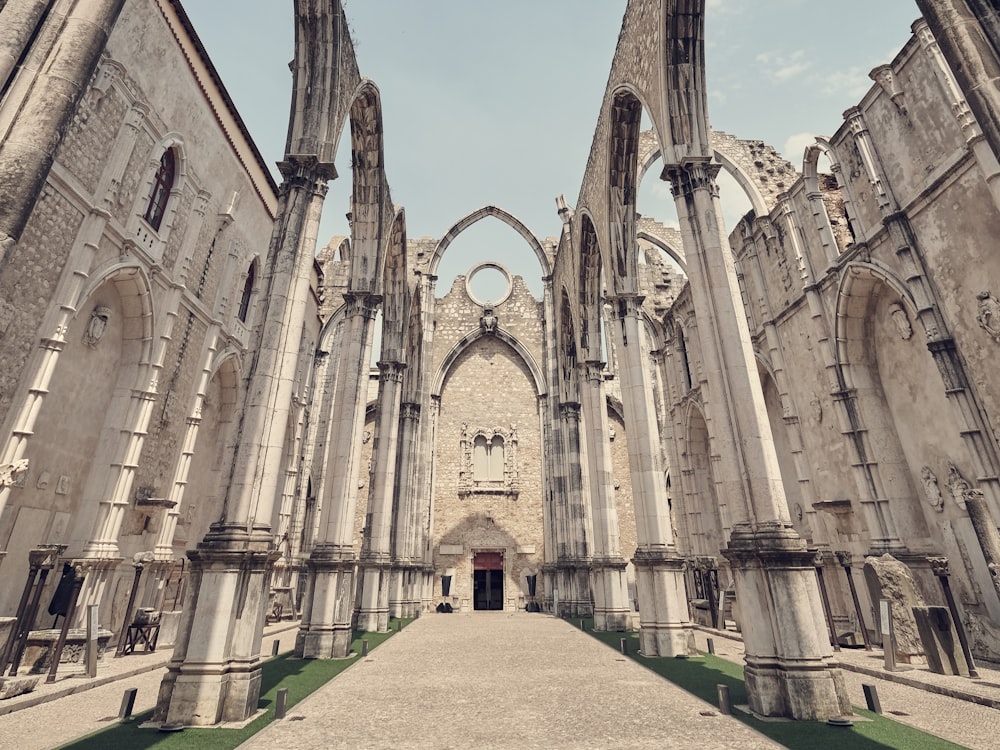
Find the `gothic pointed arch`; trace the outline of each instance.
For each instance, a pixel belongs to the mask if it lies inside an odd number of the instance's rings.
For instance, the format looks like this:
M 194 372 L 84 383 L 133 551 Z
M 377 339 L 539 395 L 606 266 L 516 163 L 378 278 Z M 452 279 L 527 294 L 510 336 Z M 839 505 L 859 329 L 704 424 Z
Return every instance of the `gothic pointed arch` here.
M 603 264 L 597 231 L 590 213 L 585 210 L 578 213 L 576 219 L 579 225 L 579 277 L 578 290 L 579 294 L 580 342 L 580 355 L 587 361 L 600 361 L 602 357 L 601 332 L 601 317 L 603 276 L 602 272 Z
M 458 340 L 445 356 L 436 371 L 431 385 L 431 395 L 439 397 L 449 372 L 459 356 L 475 342 L 482 338 L 492 335 L 509 346 L 521 360 L 528 370 L 537 396 L 541 397 L 546 394 L 547 390 L 543 373 L 527 348 L 519 339 L 503 329 L 496 327 L 492 332 L 488 332 L 482 328 L 478 328 L 469 332 Z
M 488 205 L 474 211 L 458 221 L 446 232 L 436 247 L 428 265 L 428 275 L 435 276 L 444 253 L 457 236 L 474 224 L 487 217 L 493 217 L 506 224 L 519 234 L 529 245 L 537 258 L 542 271 L 542 277 L 551 275 L 551 264 L 539 240 L 523 222 L 512 214 L 496 206 Z
M 397 213 L 392 223 L 385 252 L 385 261 L 380 284 L 383 301 L 382 314 L 382 327 L 381 360 L 404 363 L 409 301 L 408 281 L 406 271 L 406 237 L 405 212 L 401 208 Z
M 382 113 L 380 93 L 373 81 L 364 78 L 359 85 L 353 97 L 350 112 L 352 159 L 352 174 L 351 231 L 354 254 L 351 265 L 350 286 L 352 291 L 376 291 L 386 249 L 382 241 L 390 217 L 395 218 L 384 173 L 384 151 Z

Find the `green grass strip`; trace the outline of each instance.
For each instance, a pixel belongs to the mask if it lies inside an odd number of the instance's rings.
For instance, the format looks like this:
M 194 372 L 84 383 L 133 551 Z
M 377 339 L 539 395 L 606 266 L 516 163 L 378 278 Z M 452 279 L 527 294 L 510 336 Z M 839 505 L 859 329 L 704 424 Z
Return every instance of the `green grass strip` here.
M 762 734 L 792 750 L 814 750 L 818 748 L 850 748 L 854 750 L 964 750 L 961 746 L 866 710 L 855 708 L 855 714 L 872 720 L 859 722 L 850 727 L 836 727 L 817 721 L 763 721 L 743 711 L 734 710 L 733 716 Z M 662 657 L 647 658 L 639 655 L 639 637 L 637 632 L 597 632 L 593 630 L 593 619 L 581 621 L 587 632 L 616 650 L 620 649 L 621 638 L 627 638 L 629 657 L 676 685 L 716 707 L 718 703 L 717 685 L 728 684 L 733 705 L 747 704 L 747 697 L 742 666 L 709 654 L 693 659 Z M 580 620 L 574 618 L 573 623 L 578 624 Z
M 125 721 L 62 746 L 62 750 L 141 750 L 146 748 L 196 750 L 229 750 L 240 745 L 274 720 L 275 706 L 278 689 L 288 688 L 287 705 L 288 710 L 359 660 L 363 641 L 368 640 L 369 651 L 381 644 L 395 633 L 397 619 L 393 618 L 388 633 L 356 633 L 350 647 L 358 656 L 346 659 L 295 659 L 286 654 L 267 661 L 262 666 L 262 680 L 259 706 L 267 711 L 241 729 L 198 728 L 190 727 L 176 733 L 161 733 L 155 729 L 140 729 L 139 725 L 151 719 L 152 710 L 136 715 Z M 412 617 L 399 620 L 403 628 L 412 621 Z

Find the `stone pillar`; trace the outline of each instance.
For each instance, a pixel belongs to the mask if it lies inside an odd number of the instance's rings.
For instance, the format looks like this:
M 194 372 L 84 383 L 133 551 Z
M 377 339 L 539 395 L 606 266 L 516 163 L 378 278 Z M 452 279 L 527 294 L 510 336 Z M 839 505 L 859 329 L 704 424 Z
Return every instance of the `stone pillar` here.
M 29 41 L 42 21 L 51 4 L 50 0 L 8 0 L 0 9 L 0 28 L 4 29 L 3 37 L 0 41 L 0 93 L 8 87 L 12 75 L 19 60 L 25 52 Z
M 996 19 L 994 14 L 991 25 L 988 19 L 977 18 L 965 0 L 917 0 L 917 5 L 939 45 L 964 94 L 971 110 L 982 129 L 984 136 L 995 156 L 1000 159 L 1000 58 L 990 39 L 996 32 Z M 981 11 L 984 4 L 976 2 Z
M 370 489 L 365 535 L 360 560 L 360 572 L 362 577 L 361 594 L 356 625 L 360 631 L 383 632 L 388 631 L 388 607 L 393 517 L 393 498 L 395 494 L 401 387 L 406 365 L 398 362 L 379 361 L 380 379 L 373 451 L 374 474 Z
M 179 629 L 174 655 L 161 685 L 155 718 L 172 724 L 201 725 L 244 720 L 256 711 L 260 688 L 261 643 L 273 563 L 279 554 L 273 550 L 271 525 L 282 478 L 279 471 L 293 399 L 300 342 L 309 297 L 314 248 L 327 181 L 334 176 L 333 167 L 312 157 L 289 157 L 280 165 L 284 179 L 280 194 L 278 218 L 271 238 L 263 283 L 268 292 L 261 301 L 254 343 L 255 358 L 250 360 L 240 432 L 221 520 L 213 525 L 196 550 L 190 551 L 191 573 L 187 605 Z
M 633 558 L 636 571 L 640 616 L 640 648 L 645 656 L 668 656 L 687 655 L 695 651 L 685 592 L 683 559 L 677 552 L 671 527 L 656 417 L 654 412 L 647 353 L 643 352 L 640 312 L 643 297 L 636 295 L 621 295 L 612 300 L 614 338 L 617 351 L 636 519 L 638 547 Z
M 350 647 L 355 588 L 354 577 L 357 559 L 353 545 L 354 522 L 360 466 L 360 436 L 364 425 L 373 322 L 381 301 L 379 297 L 363 292 L 350 292 L 344 295 L 346 304 L 342 347 L 334 396 L 335 412 L 331 429 L 328 465 L 331 473 L 324 482 L 319 537 L 307 564 L 310 576 L 295 652 L 298 657 L 313 658 L 347 657 Z
M 582 367 L 585 377 L 581 388 L 583 413 L 586 432 L 584 443 L 586 451 L 593 540 L 591 568 L 591 584 L 594 595 L 594 621 L 596 630 L 623 631 L 627 628 L 630 610 L 625 569 L 627 564 L 621 553 L 620 530 L 614 498 L 613 476 L 609 440 L 609 426 L 604 385 L 605 363 L 598 361 L 588 361 Z
M 417 545 L 416 527 L 418 523 L 419 486 L 416 479 L 417 445 L 420 428 L 420 404 L 406 401 L 400 405 L 399 433 L 399 474 L 397 502 L 393 515 L 392 534 L 392 555 L 393 569 L 389 603 L 390 617 L 415 617 L 419 610 L 419 595 L 416 591 L 412 566 L 423 560 Z
M 580 422 L 581 416 L 581 404 L 576 402 L 565 402 L 560 405 L 561 419 L 565 446 L 564 457 L 566 505 L 567 559 L 570 568 L 566 577 L 568 588 L 566 592 L 561 592 L 561 598 L 565 601 L 568 614 L 573 617 L 587 617 L 593 615 L 589 576 L 590 554 L 588 512 L 584 504 L 583 467 L 582 463 Z
M 727 498 L 735 525 L 725 554 L 731 565 L 741 610 L 756 615 L 742 620 L 746 654 L 745 672 L 751 709 L 764 716 L 784 715 L 799 719 L 824 719 L 851 712 L 842 674 L 833 661 L 831 645 L 823 627 L 823 612 L 811 553 L 791 525 L 762 392 L 754 373 L 755 361 L 732 256 L 724 250 L 723 225 L 715 177 L 720 167 L 705 156 L 666 166 L 678 210 L 706 377 L 711 397 L 707 405 L 713 414 L 714 441 L 723 457 L 715 476 Z
M 61 22 L 60 43 L 52 49 L 37 73 L 31 87 L 20 104 L 18 114 L 0 145 L 0 269 L 5 265 L 8 253 L 19 240 L 50 169 L 59 144 L 95 71 L 112 29 L 126 0 L 93 0 L 74 4 L 68 16 L 52 22 Z M 24 0 L 4 5 L 4 15 L 25 6 Z M 27 7 L 22 17 L 22 27 L 38 10 Z M 11 44 L 15 50 L 19 43 L 13 38 Z

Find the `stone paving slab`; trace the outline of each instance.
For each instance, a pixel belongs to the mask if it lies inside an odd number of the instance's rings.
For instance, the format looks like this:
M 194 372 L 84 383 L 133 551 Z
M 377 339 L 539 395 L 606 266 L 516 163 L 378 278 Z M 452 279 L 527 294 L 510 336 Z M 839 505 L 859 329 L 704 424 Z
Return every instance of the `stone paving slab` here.
M 409 748 L 646 748 L 740 748 L 744 750 L 782 747 L 628 659 L 562 620 L 540 614 L 514 613 L 455 614 L 423 616 L 294 708 L 284 721 L 275 722 L 242 746 L 246 750 L 356 748 L 405 750 Z

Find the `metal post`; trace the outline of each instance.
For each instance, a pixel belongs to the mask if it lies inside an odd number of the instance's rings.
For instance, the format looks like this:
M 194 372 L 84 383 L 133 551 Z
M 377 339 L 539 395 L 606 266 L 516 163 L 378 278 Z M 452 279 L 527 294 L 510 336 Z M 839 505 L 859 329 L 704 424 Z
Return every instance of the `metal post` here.
M 287 709 L 287 702 L 288 688 L 282 688 L 278 690 L 276 698 L 275 719 L 278 720 L 285 718 Z
M 864 684 L 863 682 L 862 686 L 865 697 L 868 710 L 878 714 L 883 713 L 875 684 Z
M 948 559 L 944 557 L 927 557 L 929 562 L 942 587 L 946 600 L 963 652 L 971 678 L 979 678 L 968 640 L 949 581 Z
M 707 653 L 715 655 L 715 646 L 713 638 L 706 638 L 707 646 Z
M 717 684 L 718 701 L 720 713 L 724 715 L 732 715 L 732 706 L 730 690 L 729 686 L 724 684 Z
M 134 565 L 135 571 L 133 582 L 129 598 L 124 615 L 116 649 L 115 658 L 123 657 L 127 638 L 126 637 L 131 621 L 132 610 L 136 597 L 143 569 L 143 565 L 140 563 Z
M 620 638 L 620 647 L 621 653 L 627 655 L 628 653 L 628 642 L 627 638 Z
M 841 649 L 836 633 L 836 629 L 833 621 L 827 588 L 825 582 L 823 569 L 822 554 L 818 552 L 814 561 L 818 584 L 825 616 L 828 628 L 831 644 L 835 652 L 839 652 Z
M 45 681 L 47 684 L 54 683 L 61 657 L 70 627 L 70 623 L 75 613 L 76 605 L 85 576 L 81 565 L 75 563 L 73 567 L 74 573 L 74 579 L 67 610 L 61 632 L 54 651 L 51 655 L 50 669 Z
M 861 606 L 854 581 L 851 560 L 852 556 L 849 551 L 837 551 L 835 553 L 840 563 L 844 568 L 852 598 L 853 603 L 861 632 L 865 648 L 868 651 L 873 650 L 868 632 L 865 623 Z
M 362 651 L 361 656 L 364 657 L 368 655 L 369 647 L 369 643 L 367 639 L 362 639 Z
M 124 691 L 119 713 L 119 719 L 128 719 L 132 714 L 137 693 L 137 688 L 131 688 Z
M 279 654 L 280 642 L 279 638 L 275 638 L 275 639 L 272 643 L 272 656 L 276 656 Z

